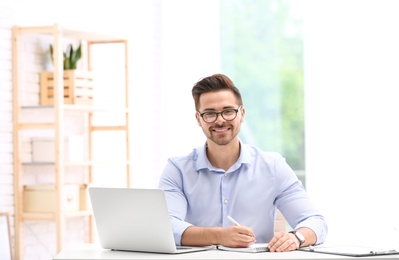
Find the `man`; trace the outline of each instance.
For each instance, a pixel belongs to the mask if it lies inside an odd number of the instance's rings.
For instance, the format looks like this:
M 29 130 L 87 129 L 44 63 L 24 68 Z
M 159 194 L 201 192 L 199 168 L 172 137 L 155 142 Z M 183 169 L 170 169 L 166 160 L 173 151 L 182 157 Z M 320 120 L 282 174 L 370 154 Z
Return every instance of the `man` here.
M 188 156 L 169 158 L 158 186 L 165 191 L 170 216 L 177 245 L 203 246 L 216 244 L 231 247 L 247 247 L 254 243 L 267 243 L 271 252 L 291 251 L 300 247 L 323 243 L 327 234 L 327 227 L 323 216 L 315 209 L 301 183 L 280 154 L 262 151 L 252 146 L 244 144 L 240 141 L 238 134 L 246 113 L 240 93 L 229 78 L 221 73 L 204 78 L 196 83 L 192 90 L 196 111 L 195 116 L 207 139 L 205 146 L 194 149 Z M 294 229 L 290 232 L 278 232 L 274 234 L 274 221 L 277 208 L 279 209 Z M 228 216 L 233 217 L 236 224 L 232 223 Z

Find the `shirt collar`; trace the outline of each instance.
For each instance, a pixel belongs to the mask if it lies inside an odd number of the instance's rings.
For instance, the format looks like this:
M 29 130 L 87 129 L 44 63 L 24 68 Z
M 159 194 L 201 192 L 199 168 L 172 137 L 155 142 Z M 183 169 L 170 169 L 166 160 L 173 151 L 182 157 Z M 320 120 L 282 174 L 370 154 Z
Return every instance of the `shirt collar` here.
M 214 171 L 218 169 L 214 167 L 210 164 L 206 154 L 207 144 L 206 142 L 205 145 L 196 149 L 197 156 L 196 165 L 196 170 L 197 172 L 203 169 L 207 169 L 210 171 Z M 251 160 L 251 155 L 247 145 L 243 144 L 240 140 L 240 155 L 236 163 L 232 166 L 230 170 L 235 170 L 241 167 L 242 164 L 250 164 Z

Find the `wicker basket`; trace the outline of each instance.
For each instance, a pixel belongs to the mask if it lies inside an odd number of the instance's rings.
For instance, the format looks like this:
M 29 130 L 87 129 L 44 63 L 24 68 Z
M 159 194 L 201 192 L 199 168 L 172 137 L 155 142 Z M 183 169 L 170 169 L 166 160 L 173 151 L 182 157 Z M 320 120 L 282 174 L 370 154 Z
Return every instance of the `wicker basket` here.
M 78 104 L 93 105 L 93 79 L 91 71 L 69 70 L 64 70 L 63 76 L 64 92 L 64 104 Z M 54 77 L 53 72 L 45 71 L 47 72 L 41 72 L 40 77 L 40 101 L 41 105 L 54 105 L 53 95 L 54 97 Z

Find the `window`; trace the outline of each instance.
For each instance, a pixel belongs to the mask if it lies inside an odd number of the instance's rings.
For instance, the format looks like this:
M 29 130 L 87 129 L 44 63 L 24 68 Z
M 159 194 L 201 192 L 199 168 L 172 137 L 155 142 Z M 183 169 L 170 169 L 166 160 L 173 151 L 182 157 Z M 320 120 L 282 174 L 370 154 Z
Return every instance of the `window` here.
M 302 20 L 300 10 L 294 1 L 270 0 L 220 0 L 221 71 L 230 77 L 242 93 L 244 105 L 247 110 L 246 119 L 242 127 L 240 138 L 247 143 L 253 144 L 266 151 L 276 151 L 281 153 L 300 178 L 305 167 L 304 140 L 304 105 Z

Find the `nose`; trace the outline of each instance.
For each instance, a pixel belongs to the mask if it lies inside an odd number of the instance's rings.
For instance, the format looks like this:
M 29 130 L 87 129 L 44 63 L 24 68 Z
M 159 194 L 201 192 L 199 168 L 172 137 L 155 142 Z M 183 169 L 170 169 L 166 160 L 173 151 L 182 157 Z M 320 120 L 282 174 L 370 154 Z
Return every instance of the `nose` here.
M 220 113 L 216 113 L 217 119 L 216 117 L 216 121 L 213 123 L 222 123 L 226 121 L 223 117 L 222 114 L 222 112 L 218 112 Z

